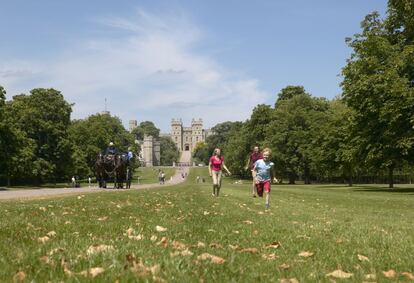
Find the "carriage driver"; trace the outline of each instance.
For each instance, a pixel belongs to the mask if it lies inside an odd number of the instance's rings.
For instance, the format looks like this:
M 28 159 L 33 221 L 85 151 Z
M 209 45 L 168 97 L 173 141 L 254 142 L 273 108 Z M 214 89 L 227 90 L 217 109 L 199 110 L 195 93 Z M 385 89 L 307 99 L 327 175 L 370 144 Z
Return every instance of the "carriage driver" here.
M 118 153 L 118 151 L 113 142 L 110 142 L 108 147 L 105 152 L 106 155 L 114 155 Z

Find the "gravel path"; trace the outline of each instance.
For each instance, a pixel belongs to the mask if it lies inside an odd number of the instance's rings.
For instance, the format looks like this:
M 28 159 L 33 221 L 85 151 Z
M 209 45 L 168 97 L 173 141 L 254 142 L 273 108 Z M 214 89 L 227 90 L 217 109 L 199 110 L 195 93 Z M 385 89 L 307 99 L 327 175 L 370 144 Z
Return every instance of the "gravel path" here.
M 23 199 L 44 197 L 64 195 L 69 194 L 75 194 L 93 192 L 106 192 L 115 191 L 112 189 L 105 189 L 93 187 L 86 187 L 84 188 L 53 188 L 31 189 L 3 191 L 0 191 L 0 200 Z M 186 178 L 182 178 L 182 174 L 188 175 L 189 167 L 177 167 L 176 173 L 171 180 L 166 181 L 164 185 L 158 184 L 159 183 L 151 184 L 135 185 L 131 185 L 131 189 L 137 189 L 156 188 L 165 186 L 169 186 L 177 184 L 184 182 Z

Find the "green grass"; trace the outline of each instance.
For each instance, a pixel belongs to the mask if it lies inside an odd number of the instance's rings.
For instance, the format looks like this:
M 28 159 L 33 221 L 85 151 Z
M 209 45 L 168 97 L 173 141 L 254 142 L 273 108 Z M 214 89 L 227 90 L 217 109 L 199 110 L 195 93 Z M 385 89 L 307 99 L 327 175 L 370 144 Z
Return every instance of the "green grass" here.
M 339 268 L 354 275 L 349 279 L 335 279 L 339 282 L 360 282 L 365 281 L 390 282 L 405 281 L 402 272 L 414 272 L 414 188 L 404 187 L 391 191 L 383 187 L 365 186 L 348 187 L 322 185 L 272 186 L 271 207 L 270 211 L 264 211 L 264 199 L 250 197 L 250 185 L 231 185 L 232 179 L 226 179 L 219 198 L 211 197 L 211 183 L 195 184 L 195 175 L 206 175 L 205 168 L 198 168 L 190 174 L 189 182 L 177 186 L 148 190 L 120 191 L 109 191 L 41 200 L 0 202 L 1 219 L 0 226 L 0 282 L 10 282 L 19 270 L 25 273 L 27 282 L 58 282 L 62 280 L 66 282 L 135 282 L 159 281 L 178 282 L 278 282 L 282 278 L 295 278 L 301 282 L 332 282 L 325 275 Z M 87 251 L 91 245 L 108 245 L 114 247 L 110 251 L 88 256 Z M 102 267 L 105 271 L 93 278 L 83 276 L 79 273 L 93 267 Z M 179 251 L 173 244 L 174 240 L 183 243 L 193 255 L 170 255 Z M 219 264 L 198 258 L 203 252 L 223 258 L 226 262 Z M 381 271 L 394 270 L 398 273 L 394 279 L 386 279 Z M 47 242 L 41 243 L 37 240 L 51 231 L 57 232 Z M 139 240 L 127 238 L 129 227 L 131 236 L 143 235 L 143 239 Z M 312 252 L 313 256 L 305 258 L 298 255 L 302 251 Z M 281 246 L 276 249 L 266 247 L 275 242 L 280 242 Z M 364 280 L 366 274 L 375 274 L 376 280 Z M 262 257 L 274 253 L 277 257 L 271 261 Z M 165 232 L 156 232 L 157 225 L 167 228 Z M 358 254 L 366 256 L 370 261 L 359 261 Z M 153 273 L 148 269 L 156 265 L 161 267 Z M 257 252 L 248 252 L 247 248 L 256 248 Z M 162 237 L 168 238 L 164 243 L 159 243 Z M 151 236 L 156 236 L 157 240 L 151 242 Z M 205 247 L 197 246 L 198 242 L 204 243 Z
M 158 176 L 159 170 L 163 170 L 166 175 L 166 181 L 170 179 L 170 177 L 174 175 L 176 170 L 176 168 L 172 167 L 168 167 L 158 166 L 156 167 L 140 167 L 135 170 L 133 184 L 138 184 L 138 182 L 137 178 L 139 177 L 139 184 L 143 184 L 158 183 Z

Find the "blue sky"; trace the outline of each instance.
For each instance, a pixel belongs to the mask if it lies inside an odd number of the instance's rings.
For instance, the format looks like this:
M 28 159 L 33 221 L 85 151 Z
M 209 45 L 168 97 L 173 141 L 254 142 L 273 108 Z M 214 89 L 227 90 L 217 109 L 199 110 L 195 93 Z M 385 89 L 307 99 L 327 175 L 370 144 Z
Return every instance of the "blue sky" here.
M 341 92 L 339 75 L 351 51 L 345 44 L 345 38 L 360 31 L 360 23 L 366 14 L 377 10 L 384 16 L 387 4 L 386 0 L 289 0 L 238 1 L 232 0 L 186 1 L 170 0 L 166 1 L 52 0 L 0 0 L 0 38 L 0 84 L 6 88 L 8 99 L 19 93 L 27 93 L 35 87 L 52 87 L 62 91 L 67 101 L 74 104 L 72 117 L 76 120 L 103 110 L 105 98 L 112 114 L 121 118 L 126 126 L 130 119 L 153 121 L 164 132 L 168 132 L 171 118 L 182 118 L 185 124 L 189 124 L 192 117 L 204 119 L 206 128 L 224 121 L 246 120 L 253 109 L 259 103 L 274 104 L 278 92 L 287 85 L 303 85 L 310 94 L 331 99 Z

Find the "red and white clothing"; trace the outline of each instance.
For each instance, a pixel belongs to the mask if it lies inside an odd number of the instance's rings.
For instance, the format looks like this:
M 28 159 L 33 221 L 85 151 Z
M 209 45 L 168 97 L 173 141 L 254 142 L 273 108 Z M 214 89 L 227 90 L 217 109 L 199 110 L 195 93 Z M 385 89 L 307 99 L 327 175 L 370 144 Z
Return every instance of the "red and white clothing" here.
M 222 156 L 218 157 L 214 155 L 214 156 L 211 157 L 209 161 L 210 161 L 211 165 L 211 170 L 214 171 L 221 171 L 222 169 L 222 165 L 224 161 L 224 157 Z

